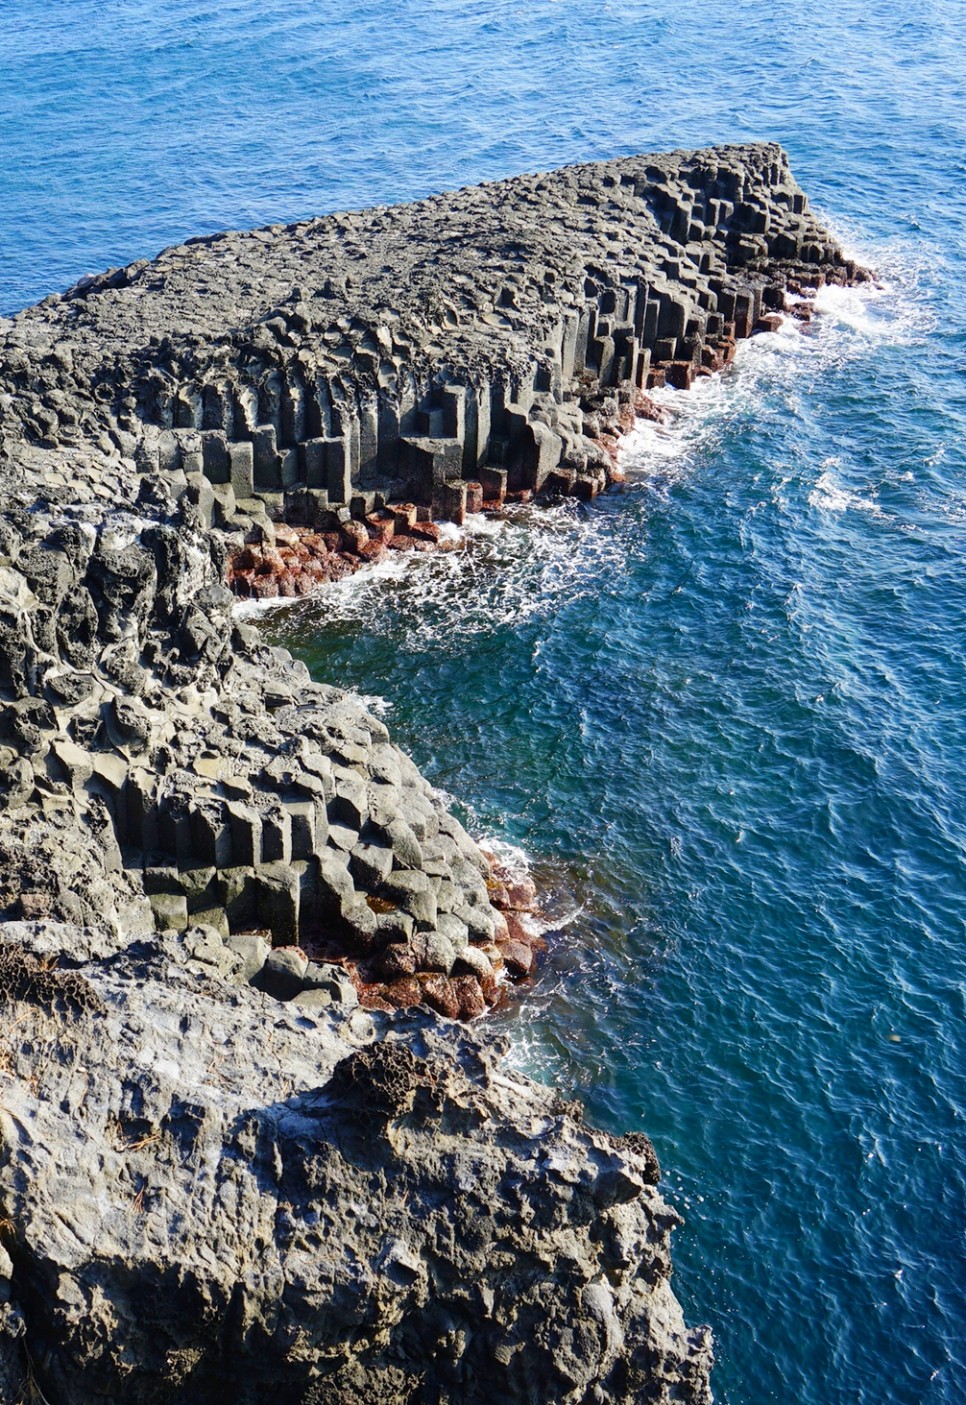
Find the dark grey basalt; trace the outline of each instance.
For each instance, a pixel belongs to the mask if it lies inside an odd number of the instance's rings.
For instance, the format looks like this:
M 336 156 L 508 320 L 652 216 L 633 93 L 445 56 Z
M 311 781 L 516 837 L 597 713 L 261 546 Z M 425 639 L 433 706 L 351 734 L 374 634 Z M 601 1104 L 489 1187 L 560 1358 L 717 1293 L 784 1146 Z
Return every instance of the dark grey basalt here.
M 687 1331 L 669 1285 L 669 1232 L 678 1219 L 656 1190 L 653 1153 L 585 1129 L 572 1106 L 499 1065 L 499 1050 L 470 1032 L 411 1021 L 388 1030 L 364 1012 L 278 1004 L 259 992 L 192 975 L 169 939 L 136 944 L 119 956 L 90 956 L 83 931 L 18 925 L 7 933 L 0 975 L 7 1015 L 0 1039 L 3 1072 L 0 1260 L 0 1375 L 12 1405 L 31 1368 L 47 1399 L 63 1405 L 331 1402 L 436 1401 L 462 1405 L 499 1401 L 707 1400 L 708 1334 Z M 77 952 L 75 969 L 44 970 L 44 957 L 67 948 Z
M 51 1402 L 382 1401 L 707 1402 L 708 1336 L 686 1333 L 668 1283 L 667 1235 L 674 1218 L 655 1191 L 653 1152 L 589 1132 L 551 1094 L 500 1068 L 497 1050 L 445 1021 L 368 1015 L 343 971 L 324 963 L 327 944 L 405 987 L 472 1014 L 499 979 L 507 921 L 490 903 L 486 858 L 377 720 L 352 694 L 319 683 L 233 616 L 225 560 L 247 538 L 269 544 L 280 521 L 327 529 L 395 502 L 459 520 L 469 496 L 598 491 L 607 479 L 612 434 L 656 372 L 680 382 L 718 367 L 792 284 L 856 275 L 812 216 L 779 148 L 766 145 L 616 161 L 502 182 L 403 206 L 200 240 L 82 283 L 0 324 L 0 992 L 5 1007 L 0 1062 L 0 1399 L 13 1401 L 37 1386 Z M 318 942 L 316 961 L 285 949 Z

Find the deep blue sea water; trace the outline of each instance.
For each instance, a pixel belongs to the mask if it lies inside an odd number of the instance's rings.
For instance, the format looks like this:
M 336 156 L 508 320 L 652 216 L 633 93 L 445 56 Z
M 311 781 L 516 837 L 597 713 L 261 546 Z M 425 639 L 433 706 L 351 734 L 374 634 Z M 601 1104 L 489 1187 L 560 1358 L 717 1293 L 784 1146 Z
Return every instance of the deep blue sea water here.
M 806 334 L 786 330 L 744 346 L 736 371 L 687 396 L 668 392 L 672 424 L 628 441 L 629 485 L 589 507 L 563 507 L 471 533 L 464 552 L 357 579 L 266 620 L 266 629 L 308 657 L 317 675 L 384 699 L 395 735 L 479 831 L 523 848 L 556 901 L 552 958 L 528 1004 L 504 1020 L 519 1066 L 580 1092 L 599 1124 L 651 1133 L 686 1226 L 676 1234 L 676 1286 L 690 1319 L 711 1322 L 717 1338 L 716 1399 L 729 1405 L 957 1405 L 966 1398 L 966 674 L 966 293 L 966 7 L 959 0 L 653 3 L 330 3 L 282 0 L 4 0 L 0 8 L 0 309 L 8 311 L 80 276 L 201 232 L 393 200 L 563 162 L 753 137 L 782 140 L 798 177 L 843 239 L 882 274 L 882 291 L 826 296 L 824 317 Z

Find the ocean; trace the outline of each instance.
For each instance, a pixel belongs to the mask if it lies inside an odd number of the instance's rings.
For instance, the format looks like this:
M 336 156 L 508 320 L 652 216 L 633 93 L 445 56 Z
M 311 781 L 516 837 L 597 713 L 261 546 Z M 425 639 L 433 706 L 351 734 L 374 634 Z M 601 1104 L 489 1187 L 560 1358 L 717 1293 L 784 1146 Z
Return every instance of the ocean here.
M 709 1321 L 716 1336 L 715 1398 L 724 1405 L 958 1405 L 966 1396 L 966 671 L 966 292 L 966 8 L 955 0 L 661 3 L 330 3 L 313 0 L 156 0 L 3 0 L 0 28 L 0 312 L 194 234 L 397 200 L 572 161 L 749 139 L 779 139 L 812 201 L 852 253 L 878 273 L 877 286 L 821 294 L 822 317 L 744 343 L 734 370 L 689 392 L 663 391 L 669 422 L 635 429 L 623 446 L 628 483 L 595 502 L 472 522 L 461 551 L 383 566 L 260 618 L 267 636 L 306 658 L 316 676 L 371 696 L 402 744 L 473 829 L 529 863 L 548 896 L 551 954 L 525 1002 L 496 1019 L 516 1065 L 583 1098 L 590 1118 L 613 1131 L 647 1130 L 662 1160 L 665 1190 L 686 1221 L 675 1237 L 675 1286 L 690 1321 Z

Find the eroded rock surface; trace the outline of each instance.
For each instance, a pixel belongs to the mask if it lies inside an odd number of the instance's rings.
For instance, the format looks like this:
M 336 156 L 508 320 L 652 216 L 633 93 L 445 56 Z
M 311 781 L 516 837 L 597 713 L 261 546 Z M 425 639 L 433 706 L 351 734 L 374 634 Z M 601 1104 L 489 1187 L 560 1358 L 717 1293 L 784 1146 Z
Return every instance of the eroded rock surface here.
M 0 955 L 0 1189 L 5 1217 L 0 1227 L 0 1378 L 21 1385 L 32 1367 L 47 1399 L 66 1405 L 238 1402 L 534 1402 L 707 1400 L 708 1333 L 687 1331 L 669 1285 L 669 1231 L 678 1219 L 655 1188 L 657 1162 L 644 1138 L 617 1141 L 584 1128 L 574 1107 L 500 1066 L 498 1049 L 456 1025 L 434 1026 L 426 1017 L 385 1030 L 383 1016 L 288 1006 L 212 975 L 200 981 L 173 938 L 139 942 L 122 953 L 50 966 L 57 951 L 91 949 L 83 931 L 20 925 L 8 931 Z
M 232 615 L 233 595 L 295 594 L 392 549 L 432 549 L 443 521 L 546 493 L 592 497 L 613 478 L 616 437 L 665 378 L 678 386 L 727 366 L 739 338 L 771 327 L 788 293 L 860 276 L 813 218 L 779 148 L 767 145 L 622 160 L 489 185 L 414 204 L 199 240 L 82 283 L 0 324 L 0 957 L 3 1164 L 0 1170 L 0 1397 L 14 1401 L 37 1385 L 52 1402 L 211 1400 L 315 1401 L 707 1401 L 708 1342 L 686 1333 L 668 1285 L 667 1234 L 673 1219 L 653 1187 L 653 1153 L 586 1132 L 551 1094 L 499 1070 L 495 1051 L 428 1013 L 470 1020 L 498 1000 L 506 975 L 527 976 L 535 947 L 494 867 L 358 698 L 320 683 Z

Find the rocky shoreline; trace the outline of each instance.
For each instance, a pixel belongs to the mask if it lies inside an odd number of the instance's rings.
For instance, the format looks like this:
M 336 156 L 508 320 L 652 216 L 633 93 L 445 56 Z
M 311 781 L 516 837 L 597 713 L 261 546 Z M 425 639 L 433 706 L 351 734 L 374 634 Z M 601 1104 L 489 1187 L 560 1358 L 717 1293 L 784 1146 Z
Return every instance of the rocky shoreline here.
M 512 888 L 359 699 L 320 683 L 233 614 L 234 599 L 296 596 L 395 550 L 439 550 L 468 513 L 565 493 L 591 501 L 616 476 L 616 439 L 648 405 L 647 389 L 723 369 L 737 345 L 810 287 L 863 277 L 815 220 L 776 145 L 624 159 L 483 186 L 408 205 L 199 240 L 81 283 L 0 324 L 0 989 L 5 1004 L 0 1073 L 0 1398 L 80 1402 L 351 1401 L 709 1401 L 709 1334 L 687 1331 L 669 1286 L 672 1213 L 659 1196 L 654 1151 L 642 1136 L 616 1140 L 582 1127 L 577 1109 L 505 1070 L 487 1035 L 460 1026 L 498 1002 L 507 978 L 528 975 L 538 946 L 521 917 L 536 895 Z

